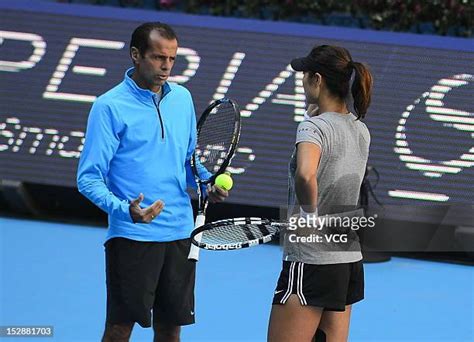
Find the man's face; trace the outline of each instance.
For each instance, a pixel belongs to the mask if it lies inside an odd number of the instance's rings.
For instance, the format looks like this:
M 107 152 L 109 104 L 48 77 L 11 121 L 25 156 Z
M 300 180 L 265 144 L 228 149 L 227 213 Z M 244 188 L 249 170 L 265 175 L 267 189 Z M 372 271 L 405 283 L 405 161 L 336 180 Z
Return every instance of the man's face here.
M 176 58 L 178 44 L 176 39 L 170 40 L 163 37 L 156 30 L 150 31 L 149 43 L 149 47 L 146 52 L 142 56 L 136 48 L 132 48 L 132 58 L 135 64 L 135 76 L 140 86 L 148 89 L 154 92 L 157 92 L 169 77 Z

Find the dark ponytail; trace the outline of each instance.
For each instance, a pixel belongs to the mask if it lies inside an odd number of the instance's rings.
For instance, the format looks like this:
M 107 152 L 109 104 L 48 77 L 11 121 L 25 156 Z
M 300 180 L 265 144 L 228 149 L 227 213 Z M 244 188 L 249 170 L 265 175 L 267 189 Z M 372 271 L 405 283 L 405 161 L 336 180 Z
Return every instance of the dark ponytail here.
M 320 73 L 323 77 L 326 86 L 330 93 L 342 101 L 347 101 L 349 96 L 349 91 L 351 91 L 353 99 L 355 113 L 358 120 L 364 118 L 371 101 L 372 81 L 372 76 L 367 66 L 361 63 L 352 61 L 352 58 L 348 50 L 342 47 L 327 45 L 320 45 L 313 48 L 307 57 L 294 59 L 291 64 L 294 70 L 299 71 L 315 73 Z M 350 89 L 350 82 L 354 71 L 355 77 L 352 87 Z
M 372 76 L 367 66 L 361 63 L 357 62 L 349 62 L 353 67 L 355 72 L 355 76 L 351 91 L 354 102 L 354 109 L 358 119 L 364 118 L 371 101 L 371 95 L 373 80 Z

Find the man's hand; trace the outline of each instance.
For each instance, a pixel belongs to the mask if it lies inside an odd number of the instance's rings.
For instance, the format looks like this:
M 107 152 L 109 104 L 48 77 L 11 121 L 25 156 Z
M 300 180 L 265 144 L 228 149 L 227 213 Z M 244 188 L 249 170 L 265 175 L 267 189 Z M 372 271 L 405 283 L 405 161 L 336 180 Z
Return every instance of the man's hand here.
M 146 208 L 142 209 L 139 204 L 144 200 L 144 196 L 141 192 L 138 197 L 131 202 L 129 208 L 130 214 L 134 223 L 149 223 L 160 214 L 165 204 L 160 200 L 155 201 L 152 205 Z
M 207 188 L 207 192 L 208 198 L 211 203 L 216 203 L 224 201 L 229 195 L 229 192 L 220 187 L 216 185 L 212 185 L 211 187 L 210 184 Z

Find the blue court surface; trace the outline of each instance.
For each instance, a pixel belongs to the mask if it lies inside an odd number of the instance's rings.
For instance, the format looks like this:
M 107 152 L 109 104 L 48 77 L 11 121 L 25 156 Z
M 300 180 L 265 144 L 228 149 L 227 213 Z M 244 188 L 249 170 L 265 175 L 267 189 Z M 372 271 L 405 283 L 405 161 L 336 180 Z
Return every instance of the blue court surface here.
M 99 341 L 103 330 L 106 300 L 103 243 L 106 231 L 101 228 L 37 221 L 0 218 L 0 325 L 54 325 L 54 338 L 0 338 L 6 341 Z M 388 263 L 366 264 L 366 300 L 354 306 L 351 327 L 350 341 L 474 341 L 474 267 L 393 257 Z M 226 252 L 203 252 L 199 263 L 196 290 L 196 310 L 197 324 L 183 328 L 182 341 L 265 341 L 271 299 L 280 268 L 281 252 L 279 246 L 261 246 L 240 251 Z M 152 330 L 135 326 L 131 341 L 152 341 Z

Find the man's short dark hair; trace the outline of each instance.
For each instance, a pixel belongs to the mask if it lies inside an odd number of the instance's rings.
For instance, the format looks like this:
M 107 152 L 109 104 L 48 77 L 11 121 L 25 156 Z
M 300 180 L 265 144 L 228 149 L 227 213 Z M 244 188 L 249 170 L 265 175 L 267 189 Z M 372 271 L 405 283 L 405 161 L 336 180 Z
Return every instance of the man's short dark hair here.
M 173 29 L 169 25 L 159 22 L 148 22 L 142 24 L 135 29 L 132 35 L 130 45 L 130 50 L 133 46 L 138 49 L 140 54 L 143 55 L 145 54 L 149 47 L 149 38 L 151 31 L 156 30 L 164 38 L 169 40 L 178 39 Z

